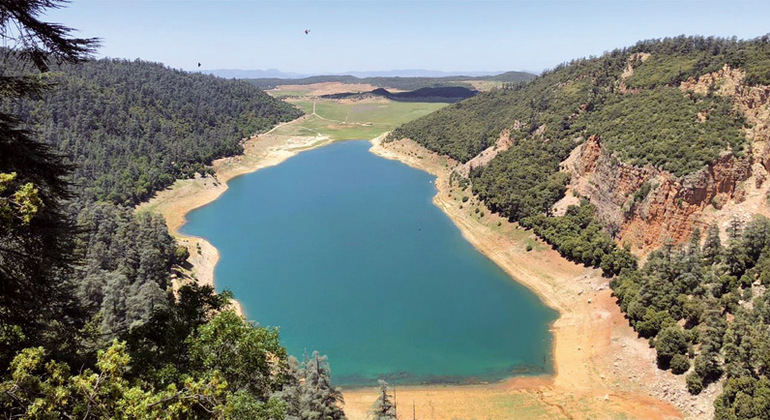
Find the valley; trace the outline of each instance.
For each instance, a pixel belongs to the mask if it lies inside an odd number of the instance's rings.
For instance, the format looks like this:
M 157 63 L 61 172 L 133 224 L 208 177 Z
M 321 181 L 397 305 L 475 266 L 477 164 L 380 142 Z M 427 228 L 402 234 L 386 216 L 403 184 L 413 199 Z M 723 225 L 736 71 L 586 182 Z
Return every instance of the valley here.
M 666 4 L 632 2 L 624 5 L 560 3 L 558 12 L 534 2 L 362 3 L 354 9 L 323 1 L 290 8 L 275 2 L 188 3 L 152 2 L 139 9 L 131 2 L 0 2 L 0 414 L 10 419 L 74 418 L 324 420 L 692 419 L 753 420 L 770 418 L 770 37 L 764 34 L 769 5 L 753 0 L 733 4 L 716 29 L 711 4 L 687 0 Z

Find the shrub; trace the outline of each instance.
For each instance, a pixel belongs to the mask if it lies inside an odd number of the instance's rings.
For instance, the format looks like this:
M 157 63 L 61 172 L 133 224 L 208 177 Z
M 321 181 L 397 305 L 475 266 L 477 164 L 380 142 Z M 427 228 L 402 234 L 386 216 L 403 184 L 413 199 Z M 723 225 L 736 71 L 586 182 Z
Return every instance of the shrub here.
M 690 367 L 690 363 L 688 358 L 684 355 L 680 354 L 675 354 L 672 358 L 670 362 L 670 367 L 673 374 L 679 375 L 684 373 L 688 371 Z
M 691 395 L 697 395 L 701 393 L 703 389 L 703 382 L 700 376 L 693 372 L 686 376 L 686 380 L 687 388 Z

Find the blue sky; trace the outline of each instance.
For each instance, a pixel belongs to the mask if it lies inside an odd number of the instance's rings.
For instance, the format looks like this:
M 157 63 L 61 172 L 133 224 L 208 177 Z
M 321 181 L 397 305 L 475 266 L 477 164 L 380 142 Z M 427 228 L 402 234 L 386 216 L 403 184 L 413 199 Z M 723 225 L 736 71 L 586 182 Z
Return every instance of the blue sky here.
M 99 37 L 103 40 L 98 56 L 160 61 L 171 67 L 195 71 L 199 61 L 204 69 L 277 69 L 291 72 L 315 74 L 335 72 L 404 69 L 422 69 L 452 71 L 491 71 L 528 70 L 538 72 L 574 58 L 594 55 L 644 39 L 693 34 L 753 38 L 770 32 L 770 1 L 733 0 L 713 1 L 576 1 L 390 1 L 302 2 L 296 1 L 182 0 L 73 0 L 67 7 L 47 13 L 45 18 L 79 29 L 78 36 Z

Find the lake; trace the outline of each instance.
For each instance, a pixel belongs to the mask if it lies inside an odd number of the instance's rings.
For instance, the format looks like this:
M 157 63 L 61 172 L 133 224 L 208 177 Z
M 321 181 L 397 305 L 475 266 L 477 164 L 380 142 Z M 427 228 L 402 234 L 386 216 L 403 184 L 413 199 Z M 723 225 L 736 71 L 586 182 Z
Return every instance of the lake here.
M 315 350 L 328 355 L 335 385 L 373 385 L 379 377 L 398 384 L 441 383 L 466 383 L 498 380 L 509 376 L 552 373 L 550 325 L 558 314 L 543 304 L 533 293 L 516 282 L 463 238 L 460 231 L 432 201 L 436 193 L 432 175 L 370 153 L 368 141 L 348 141 L 301 153 L 279 165 L 230 180 L 228 189 L 218 200 L 187 215 L 188 222 L 180 231 L 205 238 L 218 248 L 221 257 L 215 271 L 217 290 L 230 289 L 242 304 L 246 316 L 262 325 L 280 327 L 281 343 L 298 358 Z

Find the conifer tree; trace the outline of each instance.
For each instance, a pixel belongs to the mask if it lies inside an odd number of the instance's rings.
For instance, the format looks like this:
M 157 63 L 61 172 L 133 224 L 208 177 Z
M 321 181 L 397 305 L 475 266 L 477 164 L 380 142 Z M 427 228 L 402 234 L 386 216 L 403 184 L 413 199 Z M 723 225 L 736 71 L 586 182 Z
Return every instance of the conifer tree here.
M 719 228 L 715 223 L 708 226 L 705 242 L 702 251 L 703 257 L 708 264 L 714 264 L 720 262 L 723 251 L 719 234 Z
M 82 315 L 74 298 L 73 287 L 67 279 L 72 243 L 73 226 L 65 216 L 59 202 L 68 196 L 64 177 L 68 169 L 48 147 L 34 140 L 33 133 L 23 128 L 16 115 L 0 111 L 0 226 L 0 371 L 4 371 L 16 351 L 28 344 L 43 343 L 47 347 L 71 350 Z M 48 9 L 59 7 L 62 2 L 57 0 L 42 0 L 20 1 L 2 0 L 0 4 L 0 38 L 5 46 L 1 60 L 15 59 L 30 64 L 40 72 L 46 71 L 50 62 L 76 62 L 85 58 L 94 48 L 96 40 L 70 37 L 70 29 L 58 24 L 43 22 L 38 17 Z M 16 99 L 39 93 L 45 87 L 36 75 L 21 75 L 3 71 L 0 75 L 0 99 Z M 66 331 L 62 334 L 44 334 L 53 330 Z
M 397 419 L 395 405 L 391 400 L 390 396 L 388 393 L 388 387 L 387 382 L 383 380 L 379 380 L 380 394 L 374 403 L 369 413 L 372 420 L 390 420 Z
M 305 380 L 302 389 L 300 403 L 301 401 L 301 418 L 309 420 L 339 420 L 345 418 L 343 411 L 340 407 L 344 402 L 341 390 L 332 386 L 330 368 L 326 356 L 321 356 L 317 351 L 313 351 L 311 357 L 304 361 L 304 376 Z

